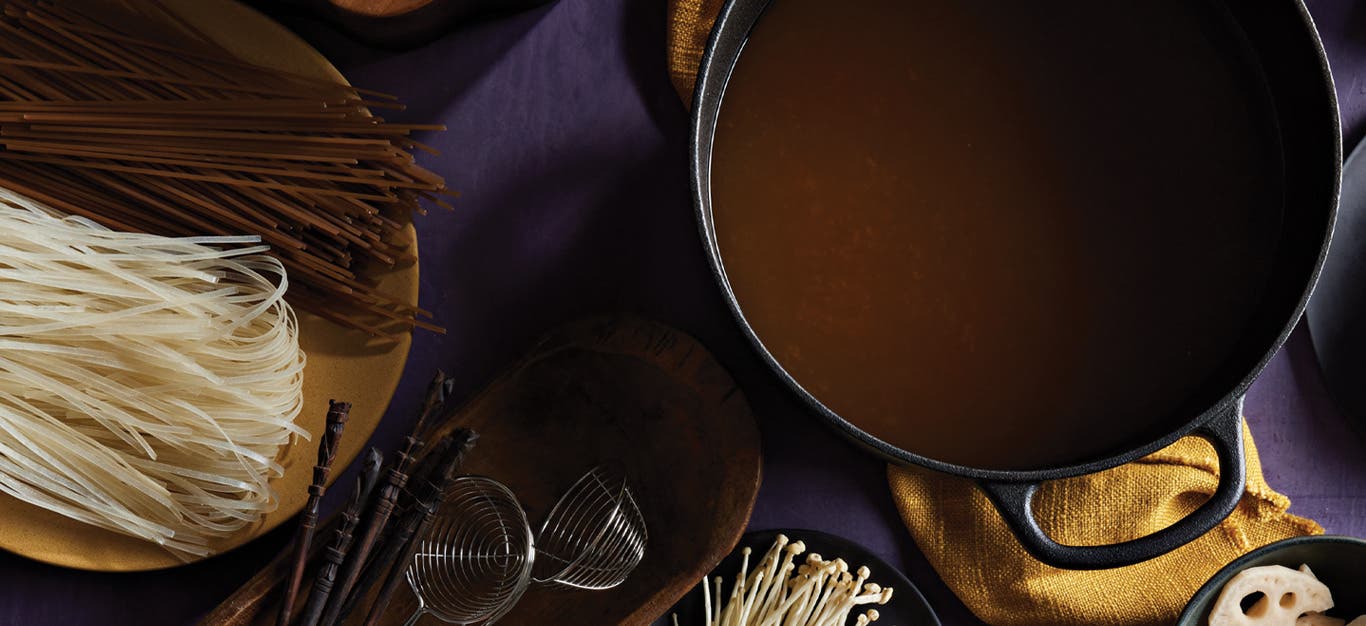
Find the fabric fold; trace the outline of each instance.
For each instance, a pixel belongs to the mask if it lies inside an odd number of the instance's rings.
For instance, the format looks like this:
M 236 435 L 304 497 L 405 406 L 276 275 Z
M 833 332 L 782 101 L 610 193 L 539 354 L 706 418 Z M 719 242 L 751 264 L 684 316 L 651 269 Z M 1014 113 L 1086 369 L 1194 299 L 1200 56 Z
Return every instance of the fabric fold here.
M 1192 594 L 1226 563 L 1257 547 L 1290 537 L 1323 533 L 1318 523 L 1287 513 L 1290 501 L 1267 485 L 1251 434 L 1244 423 L 1244 437 L 1247 450 L 1247 483 L 1241 503 L 1229 518 L 1197 540 L 1157 559 L 1122 568 L 1093 571 L 1062 570 L 1041 564 L 1024 550 L 974 481 L 913 467 L 888 467 L 894 499 L 907 528 L 941 578 L 980 619 L 994 625 L 1153 625 L 1173 623 Z M 1197 437 L 1188 437 L 1142 459 L 1100 473 L 1044 483 L 1036 498 L 1035 513 L 1046 532 L 1061 543 L 1079 545 L 1114 543 L 1155 532 L 1192 512 L 1213 494 L 1218 484 L 1218 462 L 1209 443 Z

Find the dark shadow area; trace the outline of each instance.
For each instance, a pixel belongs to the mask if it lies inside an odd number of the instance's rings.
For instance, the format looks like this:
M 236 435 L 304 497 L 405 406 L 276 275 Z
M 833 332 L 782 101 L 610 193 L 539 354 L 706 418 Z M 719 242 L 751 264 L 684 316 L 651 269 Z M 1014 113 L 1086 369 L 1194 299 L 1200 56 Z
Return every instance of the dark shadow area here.
M 1334 400 L 1325 384 L 1319 361 L 1309 334 L 1308 324 L 1301 322 L 1285 345 L 1284 351 L 1289 360 L 1299 388 L 1304 392 L 1308 399 L 1310 414 L 1326 428 L 1336 434 L 1319 442 L 1315 461 L 1322 464 L 1349 467 L 1355 465 L 1366 467 L 1366 461 L 1360 454 L 1362 444 L 1366 442 L 1366 415 L 1345 413 Z M 1358 437 L 1343 436 L 1346 430 L 1353 430 Z M 1361 394 L 1361 390 L 1357 388 L 1356 393 Z
M 673 88 L 669 75 L 669 61 L 667 57 L 667 30 L 668 25 L 667 2 L 630 2 L 626 4 L 622 22 L 622 41 L 621 52 L 643 101 L 658 126 L 669 128 L 675 128 L 682 124 L 685 131 L 688 120 L 687 107 Z
M 411 54 L 422 56 L 421 51 L 433 48 L 459 47 L 464 54 L 457 57 L 445 57 L 439 67 L 454 71 L 453 79 L 474 79 L 488 69 L 554 8 L 555 1 L 520 2 L 515 9 L 480 12 L 467 20 L 453 22 L 443 30 L 404 46 L 390 46 L 378 45 L 321 17 L 317 11 L 291 4 L 266 0 L 252 0 L 249 4 L 287 27 L 314 47 L 350 78 L 352 68 L 398 59 L 400 63 Z M 410 104 L 416 100 L 410 93 L 394 93 Z M 377 85 L 361 84 L 365 88 L 386 89 Z
M 555 0 L 434 0 L 419 8 L 402 14 L 381 17 L 360 15 L 337 7 L 329 0 L 297 0 L 290 2 L 248 0 L 248 3 L 302 34 L 323 32 L 342 33 L 358 42 L 376 49 L 401 51 L 419 47 L 457 30 L 513 16 Z

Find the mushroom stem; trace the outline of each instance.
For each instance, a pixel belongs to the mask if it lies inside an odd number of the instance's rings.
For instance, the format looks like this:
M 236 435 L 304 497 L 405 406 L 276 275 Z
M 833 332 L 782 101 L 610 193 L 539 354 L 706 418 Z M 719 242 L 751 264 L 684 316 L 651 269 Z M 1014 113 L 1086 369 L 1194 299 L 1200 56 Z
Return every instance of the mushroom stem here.
M 718 576 L 714 578 L 715 588 L 715 596 L 717 602 L 714 615 L 709 626 L 721 626 L 722 608 L 722 578 Z
M 714 623 L 712 619 L 713 614 L 709 582 L 704 574 L 701 585 L 704 601 L 704 614 L 705 626 L 713 626 Z
M 893 590 L 868 581 L 872 574 L 868 567 L 853 568 L 840 558 L 828 562 L 818 553 L 810 553 L 798 564 L 797 557 L 806 551 L 805 543 L 779 535 L 751 570 L 750 557 L 755 554 L 750 547 L 743 548 L 740 570 L 727 598 L 723 596 L 723 580 L 718 576 L 711 581 L 714 586 L 703 580 L 704 626 L 844 626 L 853 616 L 856 626 L 867 626 L 881 617 L 877 610 L 871 608 L 859 615 L 852 615 L 861 605 L 885 604 L 891 600 Z
M 751 586 L 750 591 L 741 609 L 736 626 L 743 626 L 749 622 L 749 617 L 755 600 L 757 589 L 757 585 L 763 581 L 763 573 L 761 569 L 758 573 L 755 580 L 755 586 Z

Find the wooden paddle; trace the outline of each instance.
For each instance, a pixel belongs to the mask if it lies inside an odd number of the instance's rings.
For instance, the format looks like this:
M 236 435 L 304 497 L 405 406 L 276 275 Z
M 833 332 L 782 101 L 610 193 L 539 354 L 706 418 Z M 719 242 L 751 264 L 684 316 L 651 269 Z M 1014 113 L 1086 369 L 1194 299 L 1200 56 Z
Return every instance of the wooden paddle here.
M 645 625 L 662 614 L 733 549 L 745 528 L 760 482 L 760 447 L 756 423 L 732 378 L 695 339 L 660 324 L 633 317 L 580 321 L 551 332 L 530 353 L 437 429 L 435 437 L 461 426 L 480 432 L 480 443 L 463 465 L 464 472 L 497 478 L 514 490 L 536 528 L 557 498 L 581 473 L 607 460 L 623 463 L 650 532 L 644 561 L 622 586 L 608 591 L 575 591 L 534 587 L 502 623 L 568 626 Z M 200 623 L 207 626 L 255 626 L 268 624 L 274 616 L 286 567 L 270 564 Z M 381 624 L 400 625 L 417 605 L 406 585 L 397 593 Z M 357 608 L 346 623 L 358 623 L 367 611 Z M 439 623 L 430 616 L 421 623 Z

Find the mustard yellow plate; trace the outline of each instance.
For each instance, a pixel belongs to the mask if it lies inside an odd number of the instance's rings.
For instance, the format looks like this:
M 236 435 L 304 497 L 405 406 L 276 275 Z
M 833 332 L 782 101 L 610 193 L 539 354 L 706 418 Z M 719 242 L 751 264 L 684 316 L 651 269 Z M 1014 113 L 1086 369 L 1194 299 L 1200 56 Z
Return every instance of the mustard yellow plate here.
M 404 333 L 394 342 L 371 340 L 359 332 L 347 330 L 299 310 L 301 345 L 307 356 L 304 385 L 304 406 L 298 422 L 311 433 L 321 433 L 330 398 L 354 403 L 334 465 L 333 478 L 357 456 L 381 420 L 398 383 L 411 342 L 411 335 Z M 97 571 L 143 571 L 186 564 L 155 544 L 84 524 L 0 494 L 0 548 L 54 565 Z M 317 51 L 282 26 L 254 10 L 229 0 L 161 0 L 161 5 L 245 60 L 315 77 L 342 80 L 341 74 Z M 280 499 L 278 508 L 255 525 L 211 546 L 219 553 L 241 545 L 282 524 L 302 509 L 316 456 L 316 435 L 313 441 L 298 441 L 285 451 L 282 462 L 287 472 L 273 483 Z M 379 281 L 378 290 L 411 304 L 417 304 L 418 267 L 414 264 L 370 276 Z M 415 243 L 415 231 L 409 223 L 403 235 Z

